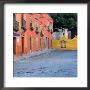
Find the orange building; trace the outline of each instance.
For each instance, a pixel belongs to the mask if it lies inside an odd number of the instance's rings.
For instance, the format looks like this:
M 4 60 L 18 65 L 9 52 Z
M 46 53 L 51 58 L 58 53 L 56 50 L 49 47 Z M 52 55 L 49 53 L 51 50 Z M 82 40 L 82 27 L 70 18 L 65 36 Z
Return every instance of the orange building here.
M 13 14 L 13 51 L 14 55 L 20 55 L 34 52 L 47 48 L 51 48 L 52 44 L 52 40 L 51 36 L 52 38 L 53 26 L 53 20 L 49 15 L 44 13 L 45 14 L 35 13 L 17 13 Z

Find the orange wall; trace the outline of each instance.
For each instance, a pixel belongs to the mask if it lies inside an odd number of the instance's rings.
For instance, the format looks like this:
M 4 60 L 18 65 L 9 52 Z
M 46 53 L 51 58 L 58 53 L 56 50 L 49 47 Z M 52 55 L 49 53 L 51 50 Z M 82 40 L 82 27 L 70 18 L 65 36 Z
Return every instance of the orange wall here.
M 49 38 L 49 46 L 51 49 L 51 38 L 52 40 L 51 36 L 51 32 L 47 32 L 49 31 L 47 29 L 49 28 L 47 28 L 51 21 L 53 24 L 53 20 L 47 15 L 49 14 L 31 14 L 25 13 L 24 16 L 24 18 L 26 22 L 26 31 L 25 32 L 22 32 L 21 27 L 21 14 L 16 14 L 16 21 L 20 22 L 19 23 L 19 29 L 17 33 L 23 34 L 21 33 L 23 33 L 24 37 L 24 53 L 29 53 L 30 51 L 30 35 L 32 38 L 32 42 L 33 40 L 32 47 L 32 52 L 35 52 L 36 51 L 36 36 L 38 39 L 38 49 L 37 50 L 40 50 L 40 33 L 36 34 L 36 28 L 35 28 L 34 29 L 33 32 L 30 28 L 30 14 L 32 17 L 32 21 L 34 24 L 34 28 L 35 26 L 36 24 L 36 17 L 38 20 L 38 24 L 39 26 L 41 22 L 42 23 L 43 31 L 42 29 L 44 36 L 42 38 L 42 47 L 44 50 L 45 46 L 45 39 L 46 37 Z M 16 41 L 16 53 L 17 55 L 21 55 L 22 53 L 22 37 L 20 34 L 20 37 L 16 37 L 16 38 L 20 38 L 20 42 L 17 43 Z M 40 18 L 43 16 L 45 18 Z M 46 28 L 45 26 L 46 24 Z

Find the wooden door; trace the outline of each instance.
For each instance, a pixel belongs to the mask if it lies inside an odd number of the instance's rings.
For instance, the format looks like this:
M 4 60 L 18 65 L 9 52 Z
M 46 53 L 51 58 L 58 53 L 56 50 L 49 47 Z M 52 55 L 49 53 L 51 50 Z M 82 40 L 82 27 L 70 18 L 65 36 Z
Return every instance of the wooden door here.
M 32 53 L 32 37 L 30 37 L 30 50 Z
M 22 53 L 24 53 L 24 37 L 22 37 Z
M 13 54 L 16 54 L 16 37 L 13 37 Z

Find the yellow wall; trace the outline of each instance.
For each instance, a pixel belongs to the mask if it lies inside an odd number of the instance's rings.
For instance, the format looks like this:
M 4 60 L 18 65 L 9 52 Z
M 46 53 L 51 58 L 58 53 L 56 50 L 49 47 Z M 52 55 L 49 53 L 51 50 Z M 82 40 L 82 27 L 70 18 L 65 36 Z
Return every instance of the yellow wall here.
M 63 50 L 77 50 L 77 37 L 76 36 L 72 39 L 68 39 L 64 37 L 59 40 L 56 39 L 52 37 L 52 48 Z M 62 40 L 66 41 L 66 48 L 61 48 L 61 42 Z

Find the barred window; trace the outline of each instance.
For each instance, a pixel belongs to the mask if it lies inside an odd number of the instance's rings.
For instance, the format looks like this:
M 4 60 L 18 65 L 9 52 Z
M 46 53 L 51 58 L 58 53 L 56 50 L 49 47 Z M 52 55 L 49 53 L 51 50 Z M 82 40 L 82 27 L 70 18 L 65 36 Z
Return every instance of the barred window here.
M 36 20 L 36 27 L 38 27 L 38 20 Z
M 30 16 L 30 23 L 32 23 L 32 16 Z
M 13 22 L 16 21 L 16 16 L 14 12 L 13 17 Z
M 40 33 L 42 30 L 42 24 L 40 24 Z
M 19 29 L 19 22 L 16 21 L 16 14 L 14 12 L 13 17 L 13 30 L 17 32 Z
M 26 28 L 26 22 L 24 18 L 23 14 L 21 14 L 21 27 L 25 32 Z

